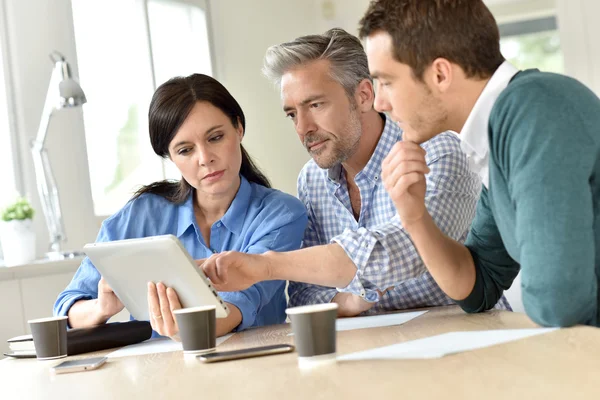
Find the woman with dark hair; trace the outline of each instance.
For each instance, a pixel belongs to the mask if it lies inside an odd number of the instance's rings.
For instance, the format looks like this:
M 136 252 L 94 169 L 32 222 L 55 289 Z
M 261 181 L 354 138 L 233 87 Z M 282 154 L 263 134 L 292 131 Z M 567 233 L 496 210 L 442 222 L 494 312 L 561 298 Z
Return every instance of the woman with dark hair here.
M 123 208 L 104 222 L 97 238 L 98 242 L 171 234 L 176 235 L 194 259 L 204 259 L 212 254 L 232 250 L 256 254 L 271 250 L 280 251 L 299 249 L 307 221 L 306 211 L 302 203 L 294 197 L 270 188 L 270 183 L 253 163 L 241 144 L 245 131 L 245 119 L 242 109 L 225 87 L 209 76 L 195 74 L 169 80 L 156 90 L 149 107 L 149 127 L 151 144 L 156 154 L 172 161 L 183 175 L 180 181 L 160 181 L 141 188 Z M 103 323 L 123 309 L 123 305 L 87 257 L 82 263 L 68 287 L 59 295 L 54 307 L 54 315 L 66 315 L 71 327 L 86 327 Z M 253 326 L 281 323 L 285 320 L 285 281 L 264 281 L 243 291 L 219 293 L 230 309 L 229 317 L 217 320 L 217 331 L 219 335 Z M 178 329 L 172 311 L 181 307 L 176 292 L 162 284 L 148 283 L 148 294 L 150 321 L 155 332 L 161 335 L 176 336 Z

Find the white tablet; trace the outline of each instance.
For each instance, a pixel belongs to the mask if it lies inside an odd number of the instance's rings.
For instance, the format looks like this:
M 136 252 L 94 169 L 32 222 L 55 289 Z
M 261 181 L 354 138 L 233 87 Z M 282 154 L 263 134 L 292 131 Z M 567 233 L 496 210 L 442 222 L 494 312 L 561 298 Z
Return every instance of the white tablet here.
M 216 318 L 225 318 L 230 311 L 204 274 L 177 238 L 172 235 L 150 237 L 88 244 L 84 246 L 84 251 L 132 316 L 137 320 L 149 320 L 149 316 L 147 296 L 147 283 L 151 281 L 155 283 L 162 282 L 168 287 L 175 289 L 183 308 L 211 305 L 216 306 Z

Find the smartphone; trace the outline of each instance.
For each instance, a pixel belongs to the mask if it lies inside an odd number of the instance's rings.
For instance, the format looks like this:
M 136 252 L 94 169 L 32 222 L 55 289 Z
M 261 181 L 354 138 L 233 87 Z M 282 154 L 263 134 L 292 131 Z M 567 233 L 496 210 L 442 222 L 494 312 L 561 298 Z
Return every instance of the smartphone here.
M 285 344 L 280 344 L 278 345 L 264 346 L 231 351 L 219 352 L 215 352 L 196 356 L 202 361 L 207 363 L 225 361 L 256 357 L 285 353 L 294 351 L 294 346 Z
M 62 373 L 68 373 L 73 372 L 93 370 L 98 368 L 104 364 L 108 359 L 105 357 L 98 357 L 96 358 L 91 358 L 76 360 L 65 361 L 51 368 L 52 371 L 57 374 Z

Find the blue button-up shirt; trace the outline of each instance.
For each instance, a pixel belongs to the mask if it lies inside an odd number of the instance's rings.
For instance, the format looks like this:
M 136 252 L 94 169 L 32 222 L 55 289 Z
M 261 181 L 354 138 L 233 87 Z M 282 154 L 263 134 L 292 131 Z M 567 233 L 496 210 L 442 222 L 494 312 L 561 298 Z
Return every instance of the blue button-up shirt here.
M 157 195 L 147 194 L 129 202 L 119 211 L 103 222 L 97 242 L 171 234 L 176 235 L 194 259 L 208 258 L 212 253 L 232 250 L 247 253 L 259 254 L 269 250 L 282 251 L 299 249 L 307 220 L 306 211 L 301 202 L 293 196 L 249 182 L 242 176 L 240 187 L 231 205 L 223 217 L 212 225 L 210 236 L 210 248 L 206 245 L 195 217 L 193 205 L 194 195 L 190 196 L 184 204 L 176 205 Z M 223 300 L 236 306 L 241 311 L 242 321 L 236 330 L 242 330 L 249 327 L 281 323 L 285 321 L 285 281 L 265 281 L 239 292 L 219 292 Z M 59 296 L 54 306 L 54 315 L 67 315 L 69 309 L 77 300 L 98 298 L 97 287 L 101 277 L 89 258 L 85 258 L 69 285 Z
M 293 282 L 289 285 L 290 306 L 330 302 L 338 292 L 351 292 L 377 304 L 365 314 L 374 314 L 385 311 L 451 304 L 455 304 L 439 287 L 427 270 L 408 234 L 404 229 L 391 199 L 384 187 L 381 177 L 382 162 L 395 143 L 402 140 L 402 131 L 392 120 L 386 118 L 384 129 L 374 152 L 366 166 L 356 175 L 355 182 L 360 192 L 361 206 L 359 221 L 354 218 L 345 174 L 341 164 L 327 170 L 319 168 L 313 160 L 309 161 L 301 171 L 298 181 L 298 193 L 308 212 L 308 226 L 303 239 L 303 247 L 336 243 L 342 247 L 357 267 L 357 274 L 347 287 L 338 289 Z M 441 231 L 457 241 L 464 242 L 474 215 L 481 188 L 481 182 L 477 175 L 470 171 L 466 156 L 461 151 L 459 139 L 450 131 L 436 136 L 421 146 L 426 150 L 426 161 L 431 173 L 426 175 L 427 187 L 425 201 L 427 209 Z M 509 309 L 508 303 L 502 297 L 497 308 Z M 376 290 L 383 292 L 388 288 L 392 288 L 381 298 Z

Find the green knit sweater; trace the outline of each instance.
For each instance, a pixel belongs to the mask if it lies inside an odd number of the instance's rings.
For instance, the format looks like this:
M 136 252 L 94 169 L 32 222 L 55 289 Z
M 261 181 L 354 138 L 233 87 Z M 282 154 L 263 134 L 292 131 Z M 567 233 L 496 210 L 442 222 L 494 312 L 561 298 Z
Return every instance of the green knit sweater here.
M 489 174 L 490 180 L 489 189 L 483 191 L 466 245 L 472 254 L 476 268 L 476 282 L 470 295 L 458 303 L 465 311 L 476 312 L 493 308 L 504 290 L 509 288 L 518 272 L 522 270 L 522 293 L 525 310 L 533 321 L 544 326 L 570 326 L 576 324 L 600 325 L 599 303 L 600 255 L 600 98 L 576 80 L 560 75 L 528 70 L 517 74 L 498 98 L 491 112 L 488 129 L 490 152 Z

